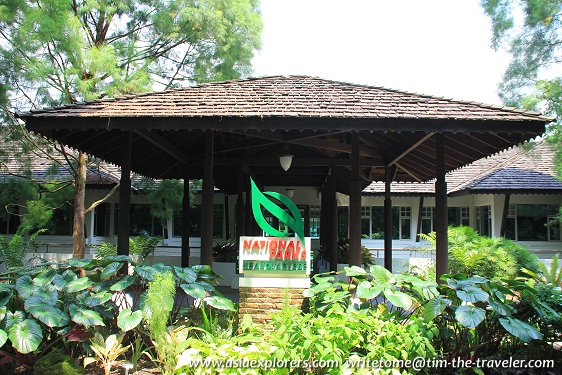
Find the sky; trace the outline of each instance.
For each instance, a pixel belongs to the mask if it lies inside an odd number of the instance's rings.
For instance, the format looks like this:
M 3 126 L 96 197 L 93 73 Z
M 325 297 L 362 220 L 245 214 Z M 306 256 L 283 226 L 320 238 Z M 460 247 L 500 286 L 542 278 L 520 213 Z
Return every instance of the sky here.
M 262 47 L 253 60 L 254 76 L 301 74 L 348 82 L 386 87 L 412 92 L 494 104 L 502 103 L 497 94 L 497 86 L 509 61 L 509 55 L 504 51 L 495 52 L 490 46 L 491 36 L 491 23 L 481 8 L 479 0 L 348 0 L 344 1 L 316 0 L 260 0 L 264 26 L 262 36 Z

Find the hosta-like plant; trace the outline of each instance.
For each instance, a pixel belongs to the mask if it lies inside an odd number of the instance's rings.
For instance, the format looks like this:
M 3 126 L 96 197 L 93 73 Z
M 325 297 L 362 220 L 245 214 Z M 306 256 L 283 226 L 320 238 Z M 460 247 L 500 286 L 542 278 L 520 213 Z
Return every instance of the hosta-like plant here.
M 53 345 L 62 339 L 72 337 L 72 341 L 83 341 L 90 336 L 84 332 L 100 326 L 105 326 L 111 332 L 126 332 L 137 328 L 145 317 L 143 306 L 147 283 L 154 280 L 155 275 L 165 271 L 172 275 L 174 286 L 187 292 L 182 296 L 191 300 L 201 299 L 214 308 L 234 310 L 234 306 L 231 301 L 219 295 L 215 288 L 219 277 L 208 266 L 180 267 L 157 264 L 152 266 L 144 265 L 135 266 L 131 275 L 121 273 L 132 260 L 127 256 L 114 256 L 101 259 L 74 259 L 45 269 L 20 270 L 3 275 L 4 280 L 0 284 L 0 347 L 6 354 L 13 350 L 21 354 L 31 353 Z M 183 300 L 174 301 L 173 311 L 175 320 Z
M 311 308 L 321 314 L 335 304 L 345 307 L 347 311 L 381 309 L 390 311 L 390 318 L 404 322 L 420 318 L 439 327 L 439 339 L 435 345 L 451 358 L 461 357 L 466 358 L 494 354 L 507 345 L 524 349 L 529 342 L 543 339 L 543 335 L 537 327 L 536 317 L 551 317 L 559 315 L 547 305 L 538 300 L 534 288 L 518 280 L 492 281 L 479 276 L 469 277 L 462 275 L 445 275 L 443 279 L 445 283 L 438 285 L 407 274 L 394 274 L 379 266 L 372 266 L 369 271 L 356 267 L 348 267 L 343 272 L 347 278 L 347 282 L 337 281 L 333 274 L 322 274 L 314 276 L 314 285 L 303 294 L 310 298 Z

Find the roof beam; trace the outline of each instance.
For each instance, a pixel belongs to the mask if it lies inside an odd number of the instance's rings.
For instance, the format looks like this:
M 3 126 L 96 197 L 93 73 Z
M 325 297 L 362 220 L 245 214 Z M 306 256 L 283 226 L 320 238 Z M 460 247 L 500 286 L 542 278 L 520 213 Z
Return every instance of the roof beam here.
M 400 163 L 396 163 L 396 166 L 403 170 L 404 172 L 413 178 L 418 182 L 423 182 L 423 179 L 417 175 L 413 172 L 406 168 L 402 165 Z
M 396 164 L 405 156 L 415 149 L 420 145 L 433 136 L 436 132 L 429 132 L 429 133 L 407 148 L 392 160 L 388 165 L 392 165 Z
M 164 138 L 153 132 L 148 131 L 144 130 L 134 130 L 135 133 L 161 150 L 173 157 L 184 165 L 188 165 L 188 159 L 186 155 L 174 145 Z

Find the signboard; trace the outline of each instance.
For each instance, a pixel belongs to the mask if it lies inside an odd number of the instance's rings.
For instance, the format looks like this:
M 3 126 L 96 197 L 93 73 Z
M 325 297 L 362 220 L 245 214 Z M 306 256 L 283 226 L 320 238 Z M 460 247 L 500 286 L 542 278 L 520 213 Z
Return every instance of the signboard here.
M 269 237 L 240 237 L 239 258 L 239 271 L 247 275 L 285 277 L 307 277 L 311 272 L 311 242 L 309 237 L 304 238 L 304 223 L 298 207 L 287 197 L 277 192 L 261 192 L 251 178 L 251 188 L 252 210 L 254 218 L 260 227 Z M 288 233 L 273 227 L 264 216 L 264 212 L 266 212 L 295 233 L 295 237 L 289 237 Z
M 297 237 L 240 237 L 239 262 L 239 267 L 240 273 L 247 275 L 253 274 L 259 276 L 269 275 L 283 277 L 306 277 L 310 275 L 311 269 L 310 238 L 306 237 L 304 243 Z

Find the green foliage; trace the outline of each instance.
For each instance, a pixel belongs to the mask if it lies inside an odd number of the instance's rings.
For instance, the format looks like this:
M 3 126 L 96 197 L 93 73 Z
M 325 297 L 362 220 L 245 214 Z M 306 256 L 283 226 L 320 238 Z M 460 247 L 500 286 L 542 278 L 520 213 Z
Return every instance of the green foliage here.
M 521 274 L 521 269 L 529 267 L 536 270 L 539 266 L 538 258 L 523 247 L 510 240 L 499 237 L 492 238 L 479 235 L 473 228 L 465 226 L 459 227 L 449 227 L 449 272 L 456 274 L 477 275 L 488 278 L 512 278 Z M 429 241 L 431 249 L 435 249 L 436 236 L 433 232 L 427 235 L 421 234 L 422 239 Z
M 41 230 L 30 235 L 24 234 L 15 234 L 10 238 L 6 236 L 0 236 L 0 254 L 9 271 L 24 266 L 24 259 L 27 254 L 32 252 L 36 252 L 39 246 L 39 242 L 35 239 L 41 232 Z
M 0 26 L 3 30 L 0 64 L 3 68 L 0 82 L 14 92 L 20 87 L 26 87 L 40 104 L 66 103 L 147 90 L 154 79 L 172 87 L 192 81 L 205 81 L 237 78 L 248 73 L 253 52 L 260 44 L 261 21 L 257 2 L 250 0 L 222 1 L 208 0 L 195 2 L 190 0 L 156 1 L 150 2 L 134 1 L 100 2 L 78 1 L 70 4 L 64 0 L 36 1 L 22 1 L 4 3 L 0 17 Z
M 147 337 L 142 321 L 146 312 L 147 323 L 152 323 L 160 316 L 159 325 L 163 326 L 167 341 L 174 342 L 166 328 L 166 324 L 169 318 L 177 319 L 182 300 L 176 301 L 173 296 L 177 287 L 205 290 L 204 300 L 208 308 L 233 310 L 232 302 L 228 303 L 224 297 L 213 295 L 218 278 L 207 265 L 185 268 L 156 264 L 152 266 L 138 264 L 128 276 L 117 272 L 132 260 L 127 256 L 116 256 L 103 259 L 72 259 L 62 263 L 35 269 L 16 269 L 2 276 L 0 287 L 0 348 L 14 358 L 25 358 L 24 354 L 31 353 L 33 357 L 57 343 L 83 341 L 89 338 L 87 331 L 101 327 L 110 335 L 129 334 L 133 336 L 142 333 L 141 337 Z M 163 287 L 171 293 L 171 298 L 159 300 L 162 294 L 153 292 Z M 149 298 L 145 287 L 149 283 L 156 286 Z M 162 283 L 159 275 L 166 275 L 166 281 Z M 138 344 L 137 355 L 142 345 Z
M 170 318 L 174 302 L 176 290 L 176 284 L 173 276 L 170 271 L 165 273 L 157 273 L 153 281 L 149 283 L 145 305 L 149 309 L 150 313 L 145 315 L 147 322 L 147 327 L 155 346 L 158 361 L 164 374 L 168 374 L 173 373 L 177 360 L 178 351 L 177 344 L 185 339 L 183 331 L 168 330 L 168 322 Z
M 560 266 L 558 254 L 557 254 L 552 257 L 550 268 L 549 269 L 541 262 L 538 263 L 537 269 L 533 269 L 523 268 L 522 272 L 532 278 L 537 282 L 545 284 L 551 284 L 555 286 L 562 287 L 562 270 Z
M 165 228 L 167 223 L 167 220 L 172 218 L 174 212 L 180 210 L 182 206 L 183 194 L 183 182 L 176 180 L 161 180 L 155 188 L 149 192 L 148 197 L 151 205 L 150 210 L 150 214 L 155 218 L 160 221 L 161 225 Z
M 125 335 L 120 335 L 118 336 L 114 334 L 110 335 L 104 340 L 103 336 L 98 332 L 96 332 L 90 342 L 90 347 L 96 357 L 86 357 L 84 360 L 84 367 L 91 363 L 100 362 L 104 370 L 104 375 L 110 375 L 113 366 L 118 363 L 117 360 L 121 355 L 128 351 L 128 347 L 123 347 L 122 342 Z
M 35 364 L 33 368 L 33 375 L 82 375 L 85 371 L 78 366 L 74 365 L 70 356 L 54 351 L 52 351 L 39 359 Z
M 337 243 L 338 249 L 338 263 L 343 264 L 348 264 L 349 262 L 348 258 L 349 252 L 349 239 L 345 238 L 339 238 Z M 362 245 L 361 246 L 362 266 L 368 267 L 376 262 L 375 261 L 369 249 Z M 322 245 L 319 252 L 324 258 L 329 259 L 325 249 Z
M 525 350 L 527 342 L 543 340 L 543 335 L 538 329 L 547 314 L 557 317 L 558 313 L 537 298 L 537 293 L 533 288 L 521 281 L 509 280 L 502 282 L 489 280 L 480 276 L 468 277 L 464 275 L 446 275 L 442 278 L 447 283 L 438 285 L 407 274 L 393 274 L 379 266 L 372 266 L 368 272 L 358 267 L 348 267 L 343 272 L 350 282 L 337 281 L 333 274 L 322 274 L 314 276 L 314 285 L 303 294 L 310 298 L 311 312 L 322 316 L 333 307 L 338 306 L 349 314 L 358 311 L 376 311 L 386 314 L 386 319 L 406 324 L 420 320 L 437 326 L 439 334 L 432 343 L 449 358 L 463 357 L 468 358 L 469 354 L 478 358 L 489 356 L 501 349 Z M 541 345 L 532 345 L 534 349 L 542 346 L 544 352 L 549 351 L 545 341 L 541 341 Z
M 491 19 L 494 35 L 492 42 L 496 49 L 506 45 L 511 56 L 511 61 L 506 71 L 502 82 L 499 87 L 499 94 L 505 104 L 534 110 L 546 108 L 551 115 L 559 119 L 562 114 L 562 78 L 551 73 L 559 74 L 555 67 L 559 67 L 560 61 L 559 57 L 562 52 L 562 24 L 560 16 L 562 5 L 561 1 L 547 1 L 525 0 L 520 1 L 502 0 L 481 0 L 482 6 Z M 549 126 L 547 134 L 557 150 L 556 161 L 559 176 L 562 176 L 562 146 L 561 127 L 559 122 Z M 517 18 L 514 14 L 522 13 L 522 22 L 516 22 Z
M 146 306 L 150 309 L 150 313 L 147 317 L 147 326 L 154 340 L 157 341 L 165 336 L 168 323 L 173 306 L 176 290 L 176 284 L 171 272 L 164 273 L 157 273 L 153 281 L 149 282 L 146 301 Z
M 291 360 L 304 359 L 312 363 L 313 360 L 337 360 L 343 363 L 349 358 L 356 359 L 363 358 L 373 360 L 413 359 L 419 355 L 429 359 L 437 355 L 431 343 L 434 334 L 430 324 L 426 324 L 419 319 L 412 319 L 404 325 L 395 320 L 383 310 L 345 310 L 340 304 L 333 304 L 320 315 L 310 313 L 305 314 L 294 308 L 285 308 L 282 313 L 274 317 L 266 341 L 276 349 L 272 356 L 280 360 Z M 341 368 L 316 369 L 323 373 L 340 374 Z
M 264 369 L 268 373 L 275 373 L 275 369 L 230 368 L 193 367 L 192 364 L 202 360 L 227 360 L 242 361 L 247 360 L 264 361 L 271 360 L 274 348 L 258 332 L 258 328 L 250 322 L 245 322 L 245 326 L 252 329 L 251 333 L 245 330 L 240 334 L 234 337 L 229 337 L 215 336 L 208 332 L 199 330 L 201 338 L 192 335 L 186 340 L 185 345 L 188 348 L 181 351 L 177 361 L 177 373 L 196 374 L 259 374 L 264 373 Z
M 149 255 L 153 252 L 155 248 L 162 239 L 162 237 L 157 236 L 153 237 L 146 234 L 142 234 L 133 238 L 129 238 L 129 253 L 134 256 L 138 256 L 136 260 L 138 263 L 142 263 L 146 258 Z M 117 254 L 117 245 L 109 243 L 102 243 L 94 246 L 96 253 L 96 257 L 99 259 L 104 259 L 118 255 Z

